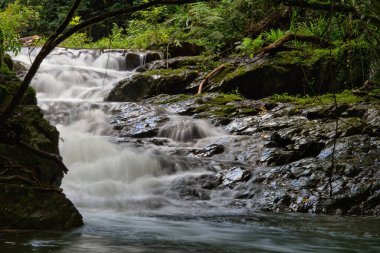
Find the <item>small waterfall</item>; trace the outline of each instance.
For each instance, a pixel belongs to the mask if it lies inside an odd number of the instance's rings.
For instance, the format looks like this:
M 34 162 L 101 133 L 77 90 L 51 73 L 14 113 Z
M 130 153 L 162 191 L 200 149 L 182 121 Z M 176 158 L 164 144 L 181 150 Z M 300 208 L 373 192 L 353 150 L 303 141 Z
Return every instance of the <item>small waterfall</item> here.
M 179 176 L 198 173 L 204 169 L 194 167 L 191 172 L 188 165 L 157 152 L 118 145 L 110 141 L 113 131 L 109 123 L 113 112 L 120 104 L 103 102 L 104 98 L 119 80 L 129 77 L 133 72 L 123 70 L 125 66 L 125 56 L 117 52 L 103 52 L 90 50 L 78 50 L 57 48 L 46 59 L 42 64 L 32 83 L 37 92 L 38 102 L 48 120 L 57 127 L 61 135 L 60 150 L 64 161 L 70 171 L 63 181 L 62 187 L 70 199 L 79 207 L 122 210 L 131 209 L 157 208 L 167 205 L 173 200 L 165 196 L 166 192 L 170 190 L 170 183 Z M 162 130 L 161 136 L 167 136 L 180 141 L 188 141 L 209 136 L 218 133 L 210 131 L 210 126 L 199 120 L 192 124 L 189 119 L 181 123 L 183 127 L 174 133 L 170 130 Z M 23 48 L 20 54 L 13 59 L 30 66 L 39 49 L 29 54 L 27 49 Z M 140 54 L 140 63 L 145 64 L 147 54 Z
M 160 137 L 166 137 L 178 142 L 192 142 L 199 139 L 216 136 L 221 136 L 226 134 L 222 129 L 216 128 L 206 121 L 204 120 L 194 119 L 183 117 L 174 117 L 171 122 L 167 125 L 161 128 L 158 135 Z
M 146 53 L 139 53 L 140 63 L 140 67 L 144 67 L 146 65 L 146 61 L 147 55 Z
M 113 55 L 115 54 L 107 53 L 102 53 L 94 62 L 94 66 L 96 67 L 109 69 L 120 70 L 125 70 L 125 57 L 121 54 Z

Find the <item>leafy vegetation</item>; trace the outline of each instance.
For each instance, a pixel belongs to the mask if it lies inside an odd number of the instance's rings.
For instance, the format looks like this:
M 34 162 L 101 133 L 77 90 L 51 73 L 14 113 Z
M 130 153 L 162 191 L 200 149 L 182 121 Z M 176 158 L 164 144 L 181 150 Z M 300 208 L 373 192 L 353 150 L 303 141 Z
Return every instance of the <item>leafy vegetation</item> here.
M 0 30 L 2 31 L 3 41 L 3 46 L 5 51 L 12 51 L 15 53 L 19 52 L 21 45 L 20 40 L 19 42 L 20 35 L 24 29 L 26 29 L 31 26 L 37 21 L 39 16 L 37 10 L 22 5 L 19 0 L 17 0 L 13 3 L 11 3 L 2 11 L 0 11 Z

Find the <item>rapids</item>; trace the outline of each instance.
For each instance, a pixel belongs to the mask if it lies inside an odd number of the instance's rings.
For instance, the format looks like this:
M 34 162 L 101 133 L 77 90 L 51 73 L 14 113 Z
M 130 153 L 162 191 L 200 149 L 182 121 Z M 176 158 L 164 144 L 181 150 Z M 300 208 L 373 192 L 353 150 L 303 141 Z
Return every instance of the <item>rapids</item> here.
M 246 209 L 230 209 L 221 204 L 225 198 L 233 198 L 233 192 L 223 191 L 223 196 L 216 194 L 209 200 L 178 200 L 173 192 L 173 183 L 188 176 L 212 173 L 200 163 L 188 163 L 186 158 L 176 159 L 165 153 L 165 146 L 160 152 L 149 147 L 138 147 L 124 143 L 118 143 L 113 136 L 113 129 L 110 124 L 113 114 L 128 104 L 103 102 L 106 96 L 117 82 L 134 74 L 125 70 L 125 54 L 121 52 L 106 52 L 57 48 L 46 58 L 32 83 L 37 92 L 38 102 L 48 120 L 57 127 L 61 135 L 60 152 L 69 170 L 63 181 L 62 188 L 84 216 L 86 226 L 68 233 L 8 233 L 0 237 L 1 252 L 57 252 L 238 252 L 242 250 L 253 252 L 380 252 L 377 230 L 372 218 L 346 218 L 312 215 L 286 214 L 268 214 Z M 212 126 L 206 121 L 170 115 L 170 123 L 159 131 L 158 136 L 168 139 L 178 147 L 185 148 L 202 144 L 211 139 L 226 135 L 223 130 Z M 30 65 L 38 50 L 30 52 L 25 47 L 21 53 L 13 58 L 26 66 Z M 145 65 L 145 56 L 141 53 L 140 64 Z

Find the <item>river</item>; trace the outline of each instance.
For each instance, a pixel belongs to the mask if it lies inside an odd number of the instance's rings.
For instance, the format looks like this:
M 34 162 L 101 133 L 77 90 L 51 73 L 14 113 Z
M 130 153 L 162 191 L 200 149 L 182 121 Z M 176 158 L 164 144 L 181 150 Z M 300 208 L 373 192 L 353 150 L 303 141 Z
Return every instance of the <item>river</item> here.
M 165 152 L 166 146 L 159 151 L 148 146 L 138 147 L 125 143 L 119 143 L 113 136 L 114 131 L 109 123 L 113 114 L 129 105 L 124 103 L 108 103 L 103 101 L 115 83 L 134 74 L 125 70 L 125 57 L 123 52 L 102 53 L 98 51 L 84 50 L 70 50 L 58 48 L 43 63 L 32 84 L 37 91 L 38 102 L 48 120 L 57 127 L 61 134 L 60 150 L 63 158 L 70 171 L 64 178 L 62 186 L 65 193 L 74 203 L 84 217 L 85 226 L 68 232 L 19 232 L 9 231 L 0 236 L 0 252 L 206 252 L 361 252 L 380 252 L 380 220 L 373 217 L 346 217 L 309 214 L 284 214 L 259 212 L 251 208 L 230 208 L 222 203 L 233 199 L 233 192 L 223 192 L 223 195 L 217 194 L 206 200 L 179 200 L 172 185 L 181 178 L 210 173 L 201 163 L 189 164 L 186 159 L 173 158 Z M 169 138 L 179 147 L 188 146 L 189 142 L 183 144 L 183 139 L 191 139 L 192 131 L 188 132 L 189 125 L 196 125 L 203 141 L 227 135 L 223 130 L 212 126 L 206 121 L 189 119 L 171 115 L 173 119 L 173 124 L 185 126 L 162 135 Z M 30 53 L 25 47 L 20 54 L 13 58 L 26 65 L 30 64 L 38 49 Z M 198 141 L 194 141 L 193 145 L 197 145 Z

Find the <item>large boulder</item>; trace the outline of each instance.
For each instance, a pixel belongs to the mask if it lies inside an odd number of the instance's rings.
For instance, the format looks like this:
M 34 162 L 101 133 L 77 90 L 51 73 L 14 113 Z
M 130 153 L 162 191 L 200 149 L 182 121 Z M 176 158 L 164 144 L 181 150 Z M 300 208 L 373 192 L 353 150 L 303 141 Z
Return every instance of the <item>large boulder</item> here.
M 120 102 L 139 101 L 145 97 L 149 97 L 161 94 L 177 94 L 185 92 L 187 86 L 191 84 L 198 76 L 198 72 L 189 70 L 178 69 L 176 70 L 159 70 L 149 71 L 135 75 L 130 78 L 120 81 L 111 91 L 106 100 L 109 101 Z
M 162 54 L 160 52 L 152 51 L 147 51 L 145 52 L 127 52 L 125 56 L 126 66 L 126 70 L 133 70 L 139 67 L 142 67 L 149 63 L 154 61 L 159 60 L 162 58 Z
M 0 229 L 52 229 L 56 230 L 73 228 L 83 224 L 82 217 L 74 206 L 61 191 L 60 187 L 65 168 L 60 162 L 50 156 L 43 155 L 47 153 L 59 156 L 58 144 L 59 134 L 55 127 L 51 126 L 48 121 L 44 119 L 41 111 L 37 104 L 35 93 L 33 89 L 29 88 L 13 116 L 7 121 L 4 127 L 0 132 L 0 207 Z M 1 75 L 0 80 L 0 109 L 2 110 L 20 85 L 20 81 L 14 75 Z
M 370 62 L 365 60 L 369 51 L 366 45 L 353 45 L 349 44 L 335 49 L 331 51 L 327 49 L 313 50 L 309 52 L 293 51 L 280 52 L 274 55 L 268 55 L 263 58 L 258 56 L 249 63 L 243 63 L 237 66 L 233 64 L 227 64 L 226 68 L 212 77 L 204 88 L 204 91 L 218 91 L 229 92 L 237 90 L 245 97 L 254 99 L 266 97 L 275 94 L 288 93 L 293 95 L 298 94 L 304 95 L 309 94 L 321 94 L 327 92 L 335 92 L 359 86 L 363 84 L 370 69 Z
M 171 58 L 183 56 L 195 56 L 199 55 L 204 51 L 204 47 L 198 45 L 193 43 L 187 42 L 182 42 L 178 44 L 176 44 L 172 43 L 168 45 L 167 44 L 161 45 L 153 45 L 148 48 L 148 49 L 153 50 L 164 50 L 168 55 Z
M 2 211 L 0 217 L 0 229 L 29 229 L 58 230 L 64 230 L 83 225 L 82 217 L 74 206 L 71 201 L 66 198 L 64 194 L 54 190 L 35 187 L 30 186 L 16 180 L 12 183 L 0 184 L 0 208 Z

